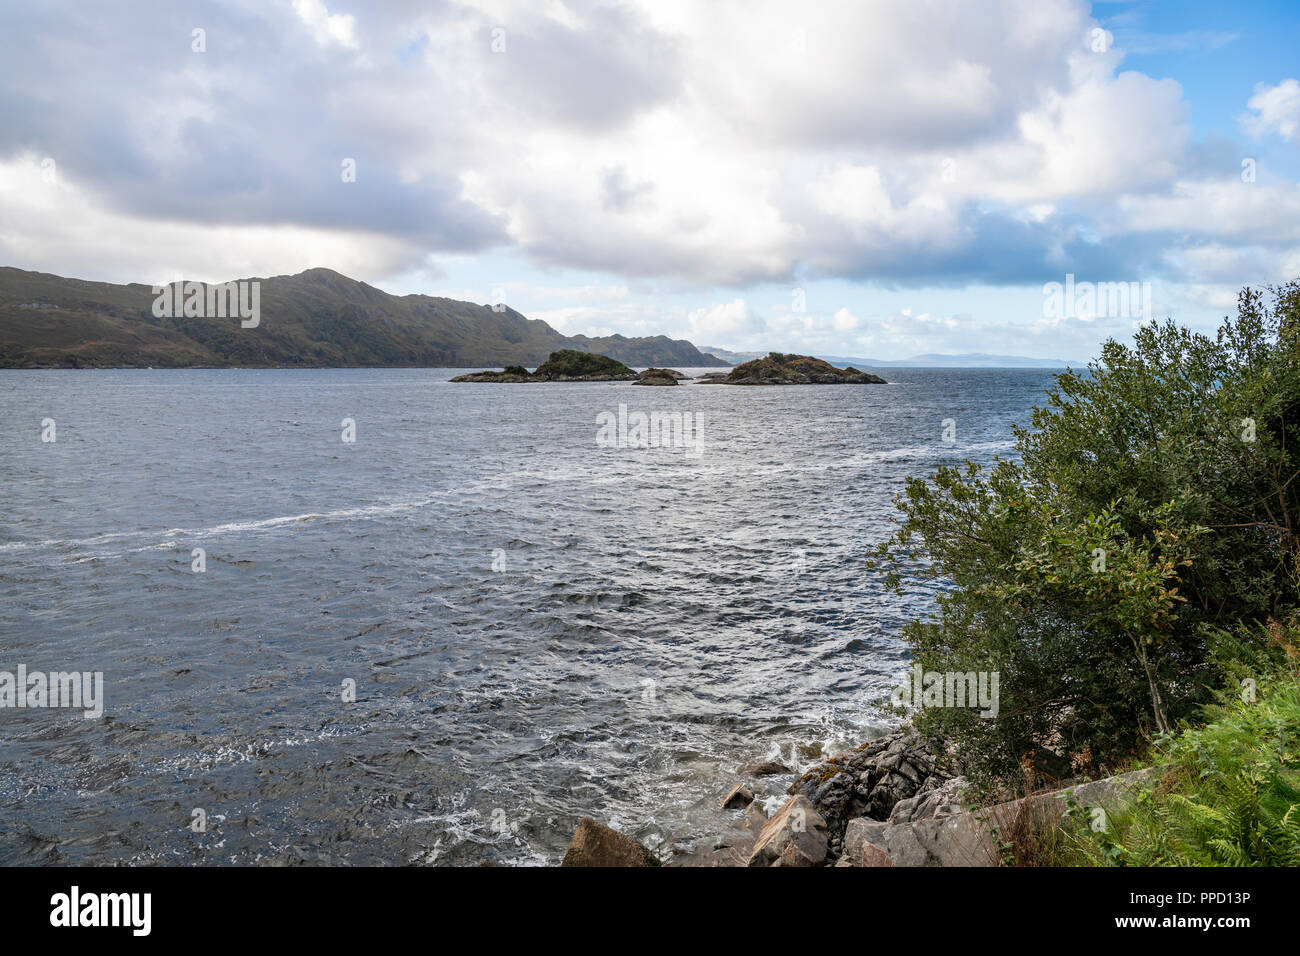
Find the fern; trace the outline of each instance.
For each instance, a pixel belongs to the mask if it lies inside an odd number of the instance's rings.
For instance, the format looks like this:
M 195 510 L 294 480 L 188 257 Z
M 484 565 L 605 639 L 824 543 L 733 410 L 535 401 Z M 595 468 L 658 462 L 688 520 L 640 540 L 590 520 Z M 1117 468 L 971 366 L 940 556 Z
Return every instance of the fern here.
M 1300 686 L 1292 675 L 1261 681 L 1259 700 L 1247 702 L 1225 696 L 1207 713 L 1210 723 L 1164 738 L 1153 762 L 1169 766 L 1164 784 L 1110 813 L 1108 831 L 1098 834 L 1076 828 L 1065 841 L 1070 861 L 1096 865 L 1186 866 L 1300 866 L 1300 696 Z

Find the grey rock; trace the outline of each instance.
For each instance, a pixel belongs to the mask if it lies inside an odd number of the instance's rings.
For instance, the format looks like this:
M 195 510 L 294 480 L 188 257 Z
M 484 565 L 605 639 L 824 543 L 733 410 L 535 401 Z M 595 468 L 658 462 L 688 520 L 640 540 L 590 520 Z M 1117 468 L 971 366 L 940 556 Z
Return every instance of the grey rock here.
M 1070 796 L 1083 806 L 1116 806 L 1157 781 L 1160 770 L 1142 770 L 1007 802 L 973 812 L 962 809 L 959 798 L 965 779 L 956 777 L 920 795 L 915 803 L 898 803 L 887 822 L 860 817 L 848 821 L 836 866 L 878 866 L 881 853 L 896 866 L 1001 866 L 1001 843 L 1028 839 L 1036 832 L 1059 825 Z
M 903 823 L 937 816 L 942 817 L 962 812 L 964 807 L 961 801 L 962 791 L 967 785 L 966 777 L 955 777 L 938 784 L 934 783 L 935 778 L 931 777 L 918 791 L 914 796 L 900 801 L 894 806 L 888 818 L 889 823 Z
M 579 823 L 561 864 L 564 867 L 634 867 L 659 866 L 659 861 L 650 850 L 632 838 L 590 818 L 582 818 Z
M 820 865 L 826 860 L 828 843 L 825 822 L 805 796 L 797 795 L 786 802 L 764 826 L 758 837 L 748 861 L 749 866 L 811 867 Z
M 836 755 L 816 765 L 792 784 L 787 792 L 806 796 L 827 823 L 829 840 L 828 851 L 832 861 L 841 854 L 848 821 L 859 816 L 883 822 L 889 819 L 896 805 L 936 790 L 953 777 L 944 767 L 938 756 L 929 752 L 919 736 L 907 730 L 872 740 L 853 750 Z M 908 808 L 912 811 L 923 801 L 917 801 Z
M 743 784 L 737 784 L 721 802 L 721 809 L 737 809 L 746 807 L 754 801 L 754 792 Z
M 738 768 L 740 773 L 751 776 L 765 776 L 791 773 L 790 769 L 780 762 L 767 760 L 751 763 Z

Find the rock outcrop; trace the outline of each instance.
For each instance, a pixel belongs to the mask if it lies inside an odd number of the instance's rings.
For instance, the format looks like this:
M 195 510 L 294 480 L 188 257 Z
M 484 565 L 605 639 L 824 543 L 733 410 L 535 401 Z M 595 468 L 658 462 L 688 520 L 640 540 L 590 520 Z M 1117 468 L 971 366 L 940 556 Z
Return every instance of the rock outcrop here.
M 564 867 L 645 867 L 660 866 L 659 861 L 649 849 L 634 839 L 590 818 L 581 818 L 561 864 Z
M 805 795 L 827 824 L 831 859 L 838 858 L 842 850 L 845 831 L 851 819 L 863 817 L 884 823 L 901 804 L 900 814 L 912 819 L 923 813 L 934 815 L 941 811 L 950 812 L 961 784 L 951 782 L 957 779 L 927 747 L 917 734 L 901 732 L 872 740 L 853 750 L 835 756 L 808 771 L 791 785 L 788 793 Z
M 873 374 L 860 371 L 851 367 L 840 369 L 823 360 L 812 357 L 772 352 L 767 357 L 747 362 L 734 368 L 725 379 L 720 380 L 723 384 L 738 385 L 852 384 L 887 384 L 885 380 Z
M 1009 855 L 1019 863 L 1040 859 L 1041 848 L 1052 843 L 1071 799 L 1083 808 L 1111 810 L 1158 781 L 1160 770 L 1144 770 L 1070 786 L 990 806 L 970 807 L 966 778 L 953 773 L 948 762 L 911 729 L 904 729 L 830 758 L 804 773 L 788 789 L 791 798 L 768 820 L 751 787 L 737 784 L 723 801 L 722 809 L 746 808 L 744 814 L 730 817 L 731 834 L 671 863 L 675 866 L 834 866 L 839 867 L 996 866 L 1005 864 Z M 752 776 L 760 765 L 740 768 Z
M 648 368 L 639 374 L 633 384 L 651 386 L 676 386 L 681 379 L 688 378 L 684 374 L 673 370 L 658 368 Z
M 637 373 L 624 364 L 606 356 L 566 349 L 552 352 L 547 360 L 532 373 L 519 366 L 508 366 L 502 372 L 490 371 L 466 374 L 451 378 L 452 382 L 520 383 L 559 382 L 633 381 L 638 378 Z
M 791 773 L 790 768 L 777 761 L 771 760 L 764 760 L 743 765 L 739 768 L 739 772 L 744 775 L 757 777 L 777 775 Z
M 1083 807 L 1112 809 L 1158 779 L 1158 771 L 1148 769 L 1093 781 L 976 810 L 953 809 L 926 817 L 914 816 L 906 820 L 877 821 L 861 817 L 849 820 L 836 866 L 1000 866 L 1004 854 L 1015 855 L 1019 849 L 1031 849 L 1036 841 L 1049 831 L 1060 826 L 1070 798 Z

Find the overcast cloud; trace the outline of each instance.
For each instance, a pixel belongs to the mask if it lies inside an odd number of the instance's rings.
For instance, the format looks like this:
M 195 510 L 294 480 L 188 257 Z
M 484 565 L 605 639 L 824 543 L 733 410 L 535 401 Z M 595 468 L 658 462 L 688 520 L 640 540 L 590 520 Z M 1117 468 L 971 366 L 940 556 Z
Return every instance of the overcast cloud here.
M 131 3 L 109 7 L 51 0 L 0 10 L 0 263 L 110 281 L 281 274 L 323 264 L 394 291 L 447 291 L 412 284 L 479 282 L 470 262 L 516 263 L 534 292 L 523 310 L 573 331 L 667 332 L 736 348 L 814 341 L 840 353 L 976 350 L 982 337 L 997 336 L 996 351 L 1087 347 L 1110 327 L 1046 328 L 1035 317 L 937 315 L 922 300 L 828 301 L 804 331 L 760 290 L 826 283 L 875 291 L 1015 287 L 1030 291 L 1069 272 L 1102 280 L 1167 282 L 1167 300 L 1217 310 L 1243 281 L 1276 281 L 1300 275 L 1300 196 L 1293 162 L 1260 163 L 1245 182 L 1242 162 L 1300 142 L 1300 74 L 1261 76 L 1236 104 L 1227 134 L 1199 135 L 1180 79 L 1126 69 L 1124 48 L 1224 56 L 1240 43 L 1232 32 L 1191 30 L 1161 37 L 1103 25 L 1082 1 L 1022 0 L 962 5 L 914 0 L 802 4 L 747 2 L 331 2 Z M 587 290 L 563 301 L 544 291 L 546 275 Z M 647 309 L 637 295 L 666 294 Z

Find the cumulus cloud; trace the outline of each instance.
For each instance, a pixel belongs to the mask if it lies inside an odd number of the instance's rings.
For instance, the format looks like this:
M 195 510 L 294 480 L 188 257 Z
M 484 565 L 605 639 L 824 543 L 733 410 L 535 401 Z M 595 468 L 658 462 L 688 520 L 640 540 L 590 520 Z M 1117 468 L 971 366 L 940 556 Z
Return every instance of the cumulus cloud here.
M 718 0 L 714 3 L 489 0 L 345 6 L 340 0 L 177 5 L 144 0 L 109 17 L 87 17 L 72 0 L 49 0 L 41 5 L 0 7 L 0 160 L 7 170 L 49 156 L 78 199 L 40 223 L 25 196 L 0 191 L 0 243 L 11 259 L 98 278 L 132 278 L 165 262 L 244 265 L 237 273 L 289 271 L 311 253 L 368 278 L 435 273 L 429 257 L 508 252 L 535 265 L 697 291 L 699 304 L 670 318 L 701 339 L 783 330 L 811 341 L 860 333 L 847 314 L 763 316 L 747 302 L 758 284 L 847 279 L 894 289 L 1043 282 L 1070 272 L 1102 279 L 1170 275 L 1195 283 L 1206 245 L 1223 242 L 1274 268 L 1285 268 L 1300 245 L 1295 182 L 1242 183 L 1233 147 L 1209 151 L 1193 141 L 1181 85 L 1123 68 L 1125 41 L 1150 50 L 1152 39 L 1115 26 L 1114 43 L 1094 44 L 1098 23 L 1081 0 L 1018 0 L 967 6 L 919 0 L 793 4 L 770 0 Z M 1289 79 L 1258 87 L 1247 103 L 1252 131 L 1296 138 L 1300 85 Z M 626 311 L 556 316 L 572 326 L 646 320 Z M 1229 37 L 1187 36 L 1159 41 L 1176 48 L 1215 49 Z M 195 25 L 206 30 L 206 53 L 191 48 Z M 95 248 L 88 223 L 116 240 Z M 214 251 L 214 235 L 241 245 Z
M 350 49 L 355 49 L 359 46 L 356 37 L 356 24 L 353 16 L 342 14 L 331 15 L 322 0 L 293 0 L 293 8 L 301 20 L 313 33 L 317 42 L 322 44 L 334 42 Z
M 203 281 L 223 281 L 231 278 L 294 273 L 322 265 L 352 276 L 376 275 L 414 264 L 421 254 L 401 240 L 380 232 L 323 231 L 290 224 L 212 224 L 199 221 L 166 221 L 137 217 L 106 206 L 100 197 L 62 176 L 58 164 L 49 165 L 48 159 L 28 154 L 0 163 L 0 260 L 6 265 L 70 276 L 144 282 L 171 281 L 178 276 Z
M 711 343 L 719 339 L 731 340 L 764 329 L 763 320 L 751 312 L 744 298 L 738 298 L 730 302 L 692 311 L 686 318 L 694 340 Z
M 1247 107 L 1252 113 L 1247 119 L 1246 123 L 1249 130 L 1256 135 L 1274 132 L 1286 140 L 1295 140 L 1300 133 L 1300 81 L 1289 77 L 1276 85 L 1257 84 L 1254 93 L 1247 103 Z

